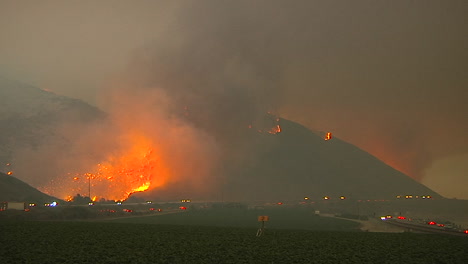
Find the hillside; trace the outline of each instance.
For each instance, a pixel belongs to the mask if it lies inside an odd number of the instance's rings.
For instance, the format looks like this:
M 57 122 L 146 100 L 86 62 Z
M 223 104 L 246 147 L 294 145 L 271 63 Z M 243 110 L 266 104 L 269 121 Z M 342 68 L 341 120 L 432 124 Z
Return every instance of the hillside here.
M 71 123 L 78 124 L 91 122 L 97 118 L 104 116 L 104 113 L 98 109 L 80 100 L 58 95 L 23 83 L 6 79 L 0 76 L 0 159 L 0 163 L 9 162 L 14 149 L 23 148 L 34 148 L 50 140 L 59 141 L 64 141 L 65 145 L 67 140 L 57 133 L 57 129 L 67 123 Z
M 319 199 L 327 195 L 336 200 L 341 196 L 357 199 L 384 199 L 393 198 L 397 195 L 430 195 L 434 197 L 440 197 L 438 194 L 404 174 L 394 169 L 358 147 L 334 137 L 326 142 L 323 137 L 323 133 L 312 131 L 297 123 L 282 118 L 281 123 L 282 132 L 274 135 L 262 133 L 253 133 L 250 153 L 256 153 L 256 159 L 246 159 L 242 166 L 232 167 L 226 164 L 229 176 L 222 194 L 224 199 L 241 200 L 267 200 L 274 199 L 295 200 L 307 197 Z
M 40 89 L 36 87 L 20 82 L 7 79 L 0 76 L 0 98 L 2 98 L 0 116 L 0 120 L 15 118 L 33 118 L 42 117 L 41 121 L 48 122 L 53 122 L 61 117 L 66 116 L 73 121 L 86 121 L 93 118 L 97 113 L 102 114 L 100 110 L 80 100 L 64 96 L 58 95 L 52 92 Z
M 254 129 L 239 132 L 244 133 L 243 140 L 233 140 L 226 148 L 228 153 L 224 157 L 216 178 L 222 185 L 210 194 L 201 194 L 183 186 L 179 187 L 175 186 L 169 190 L 157 190 L 153 192 L 139 193 L 133 195 L 137 197 L 153 198 L 159 200 L 177 200 L 181 197 L 189 197 L 200 200 L 235 201 L 298 201 L 308 197 L 312 200 L 320 200 L 325 196 L 329 196 L 333 200 L 338 200 L 340 196 L 344 196 L 348 199 L 395 199 L 397 195 L 430 196 L 434 198 L 442 198 L 437 193 L 406 175 L 387 165 L 375 157 L 361 149 L 336 137 L 329 140 L 324 140 L 325 133 L 311 130 L 295 122 L 280 118 L 281 133 L 260 132 Z M 272 119 L 267 114 L 266 119 Z
M 5 174 L 0 172 L 0 201 L 4 201 L 8 202 L 11 201 L 20 202 L 49 203 L 53 201 L 58 201 L 58 199 L 43 193 L 27 184 L 16 178 Z
M 184 197 L 203 199 L 233 201 L 296 200 L 308 197 L 319 199 L 325 195 L 337 200 L 340 195 L 355 199 L 384 199 L 393 198 L 398 195 L 429 195 L 439 198 L 438 194 L 404 174 L 383 163 L 375 157 L 353 145 L 334 137 L 327 141 L 323 139 L 323 133 L 311 130 L 293 121 L 266 115 L 264 123 L 256 129 L 245 126 L 229 133 L 221 133 L 219 140 L 222 150 L 215 174 L 212 178 L 216 183 L 208 183 L 212 188 L 206 191 L 196 190 L 180 182 L 170 186 L 164 190 L 135 194 L 135 196 L 145 196 L 161 200 L 178 200 Z M 57 177 L 61 175 L 57 168 L 60 162 L 55 156 L 32 164 L 28 155 L 42 155 L 36 153 L 46 153 L 53 144 L 58 155 L 69 157 L 69 164 L 75 164 L 74 157 L 83 157 L 83 155 L 73 156 L 69 146 L 77 142 L 87 124 L 104 119 L 106 115 L 102 111 L 79 100 L 57 95 L 34 87 L 0 78 L 0 96 L 1 100 L 0 117 L 0 166 L 9 162 L 13 152 L 18 156 L 18 149 L 23 162 L 17 169 L 37 168 L 26 173 L 17 173 L 23 181 L 37 187 L 45 184 L 44 179 Z M 281 133 L 268 133 L 270 127 L 276 128 L 276 121 L 281 127 Z M 72 127 L 67 135 L 56 131 L 65 125 Z M 41 148 L 42 152 L 34 152 Z

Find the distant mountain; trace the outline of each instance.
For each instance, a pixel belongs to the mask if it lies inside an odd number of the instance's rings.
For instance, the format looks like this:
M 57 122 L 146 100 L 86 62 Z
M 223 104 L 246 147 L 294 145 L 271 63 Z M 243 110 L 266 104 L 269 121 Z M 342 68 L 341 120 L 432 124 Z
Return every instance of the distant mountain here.
M 10 176 L 0 172 L 0 201 L 5 202 L 18 202 L 49 203 L 53 201 L 60 201 L 56 198 L 43 193 L 20 180 L 12 176 Z
M 96 113 L 102 113 L 99 109 L 88 104 L 83 101 L 60 95 L 20 82 L 7 79 L 0 77 L 0 100 L 1 105 L 0 120 L 9 119 L 13 117 L 18 118 L 23 118 L 42 117 L 41 121 L 51 122 L 65 115 L 69 118 L 71 117 L 73 121 L 85 121 L 95 117 Z
M 56 141 L 65 140 L 56 133 L 57 128 L 65 123 L 85 123 L 90 122 L 106 115 L 102 111 L 80 100 L 58 95 L 24 83 L 10 80 L 0 77 L 0 162 L 8 161 L 11 158 L 13 150 L 22 147 L 34 148 L 51 139 Z

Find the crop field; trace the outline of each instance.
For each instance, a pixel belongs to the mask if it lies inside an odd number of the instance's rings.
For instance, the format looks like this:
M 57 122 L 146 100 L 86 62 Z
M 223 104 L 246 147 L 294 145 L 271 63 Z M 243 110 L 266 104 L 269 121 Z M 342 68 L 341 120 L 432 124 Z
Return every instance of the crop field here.
M 340 219 L 316 216 L 312 210 L 300 210 L 292 208 L 293 209 L 268 209 L 258 210 L 236 209 L 200 210 L 192 210 L 182 211 L 179 213 L 130 218 L 117 218 L 111 222 L 128 223 L 159 224 L 179 225 L 233 227 L 244 227 L 259 228 L 259 223 L 256 218 L 260 215 L 268 215 L 270 220 L 266 223 L 266 227 L 274 229 L 295 229 L 324 231 L 328 230 L 335 231 L 359 231 L 360 224 L 356 222 Z
M 191 226 L 89 222 L 25 222 L 0 222 L 0 263 L 217 263 L 426 263 L 468 263 L 468 238 L 439 235 L 432 235 L 405 233 L 380 233 L 294 230 L 278 229 L 267 229 L 264 236 L 256 237 L 256 228 Z

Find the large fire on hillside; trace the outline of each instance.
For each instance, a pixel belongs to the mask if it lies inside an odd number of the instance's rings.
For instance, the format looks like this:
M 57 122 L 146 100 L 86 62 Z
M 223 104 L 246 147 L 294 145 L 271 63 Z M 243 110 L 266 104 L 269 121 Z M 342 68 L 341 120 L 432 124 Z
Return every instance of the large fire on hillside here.
M 145 191 L 151 188 L 160 187 L 165 184 L 169 175 L 161 159 L 158 158 L 160 154 L 149 139 L 142 136 L 133 136 L 130 148 L 118 154 L 110 155 L 107 159 L 95 165 L 95 167 L 86 173 L 70 175 L 69 179 L 76 187 L 72 189 L 76 193 L 91 197 L 95 200 L 103 198 L 109 200 L 126 200 L 132 193 Z M 67 195 L 67 200 L 70 200 L 71 195 Z
M 216 127 L 202 126 L 197 123 L 199 116 L 187 116 L 188 107 L 184 108 L 184 115 L 180 114 L 180 108 L 171 108 L 176 104 L 162 91 L 150 89 L 135 93 L 134 85 L 124 83 L 123 88 L 113 88 L 106 95 L 107 108 L 105 109 L 108 114 L 105 118 L 83 125 L 65 124 L 61 129 L 66 140 L 64 145 L 56 141 L 34 153 L 42 175 L 50 175 L 50 179 L 38 183 L 38 189 L 50 195 L 71 201 L 75 197 L 89 197 L 93 200 L 126 200 L 135 192 L 145 192 L 142 196 L 161 199 L 170 199 L 183 195 L 208 193 L 215 189 L 219 180 L 214 172 L 219 164 L 221 145 L 213 134 Z

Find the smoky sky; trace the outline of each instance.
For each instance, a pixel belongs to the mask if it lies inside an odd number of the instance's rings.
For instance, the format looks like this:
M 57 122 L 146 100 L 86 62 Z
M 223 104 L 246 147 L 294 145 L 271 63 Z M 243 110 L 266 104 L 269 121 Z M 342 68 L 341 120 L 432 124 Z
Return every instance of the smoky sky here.
M 423 181 L 429 176 L 434 188 L 445 180 L 446 174 L 456 175 L 451 186 L 444 190 L 448 196 L 463 196 L 462 191 L 456 187 L 467 183 L 467 177 L 461 173 L 461 159 L 468 151 L 468 110 L 467 103 L 468 67 L 468 3 L 464 1 L 363 1 L 40 1 L 0 1 L 0 71 L 3 75 L 29 82 L 62 94 L 80 98 L 106 109 L 108 95 L 121 81 L 133 84 L 131 91 L 136 94 L 151 90 L 162 90 L 171 100 L 171 112 L 189 111 L 192 121 L 202 129 L 219 135 L 233 133 L 233 128 L 253 122 L 263 113 L 268 111 L 301 123 L 313 130 L 327 131 L 360 147 L 414 178 Z M 452 171 L 440 169 L 447 166 L 453 157 Z M 436 166 L 441 159 L 444 166 Z

